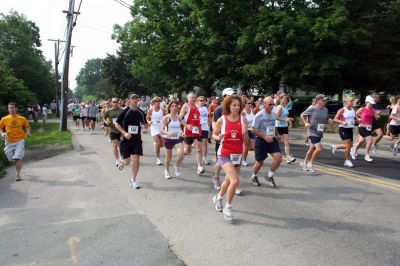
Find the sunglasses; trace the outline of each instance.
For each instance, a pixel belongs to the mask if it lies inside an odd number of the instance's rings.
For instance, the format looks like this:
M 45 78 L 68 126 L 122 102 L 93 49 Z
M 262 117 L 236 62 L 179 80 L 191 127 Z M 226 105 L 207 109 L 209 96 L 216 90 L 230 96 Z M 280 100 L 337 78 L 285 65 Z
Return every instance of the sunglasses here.
M 269 106 L 273 106 L 275 104 L 266 104 Z
M 245 103 L 248 104 L 253 104 L 251 102 L 247 102 L 249 103 Z
M 112 103 L 118 103 L 118 101 L 112 101 Z
M 204 100 L 203 100 L 199 100 L 197 101 L 204 102 Z

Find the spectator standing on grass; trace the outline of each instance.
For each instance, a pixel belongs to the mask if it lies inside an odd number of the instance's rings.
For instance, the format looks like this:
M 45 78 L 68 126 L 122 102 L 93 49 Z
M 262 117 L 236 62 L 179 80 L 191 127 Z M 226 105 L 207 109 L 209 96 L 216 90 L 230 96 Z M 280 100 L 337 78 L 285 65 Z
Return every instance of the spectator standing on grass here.
M 43 124 L 45 124 L 47 119 L 48 111 L 47 107 L 45 106 L 47 105 L 43 105 L 42 110 L 42 118 Z
M 10 102 L 8 105 L 8 109 L 9 115 L 5 116 L 0 121 L 0 135 L 5 138 L 5 147 L 4 151 L 6 156 L 9 161 L 14 161 L 16 168 L 16 174 L 15 181 L 21 181 L 21 175 L 22 161 L 24 157 L 25 151 L 25 143 L 24 139 L 26 135 L 30 136 L 30 128 L 28 120 L 24 117 L 17 114 L 18 109 L 16 102 Z

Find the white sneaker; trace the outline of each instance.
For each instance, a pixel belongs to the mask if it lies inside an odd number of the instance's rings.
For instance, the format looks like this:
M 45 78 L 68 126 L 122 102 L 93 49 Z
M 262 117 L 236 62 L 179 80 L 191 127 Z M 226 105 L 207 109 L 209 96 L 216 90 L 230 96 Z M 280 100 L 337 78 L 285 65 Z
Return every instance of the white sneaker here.
M 15 181 L 21 181 L 22 179 L 20 173 L 16 173 Z
M 365 161 L 369 162 L 373 162 L 373 160 L 367 153 L 364 158 Z
M 92 130 L 91 133 L 93 136 L 95 134 L 94 130 Z
M 398 153 L 398 148 L 399 150 L 398 145 L 399 144 L 394 144 L 392 150 L 392 155 L 395 157 L 397 157 Z
M 198 166 L 197 173 L 198 175 L 202 174 L 206 171 L 205 170 L 201 165 L 199 168 Z
M 124 168 L 124 164 L 120 161 L 117 162 L 119 163 L 115 166 L 120 170 L 123 170 Z
M 374 145 L 374 143 L 371 147 L 371 150 L 373 154 L 379 154 L 378 150 L 376 149 L 378 149 L 378 145 Z
M 222 199 L 220 200 L 219 201 L 216 194 L 213 198 L 213 201 L 216 211 L 221 212 L 223 210 Z
M 337 149 L 337 146 L 335 145 L 331 145 L 331 151 L 333 156 L 337 155 L 335 154 Z
M 165 179 L 170 179 L 171 177 L 169 172 L 166 168 L 164 171 L 164 175 Z
M 224 219 L 227 221 L 232 222 L 233 220 L 232 207 L 225 207 L 224 209 L 223 207 L 223 211 Z
M 162 165 L 162 163 L 160 159 L 158 157 L 156 160 L 156 164 L 158 165 Z
M 296 158 L 292 157 L 293 156 L 288 156 L 287 161 L 286 159 L 287 164 L 288 164 L 292 163 L 296 161 Z
M 203 163 L 204 165 L 208 165 L 211 163 L 205 158 L 203 158 Z
M 249 165 L 248 162 L 243 160 L 242 163 L 243 166 L 247 167 Z
M 140 189 L 140 186 L 138 182 L 132 179 L 130 181 L 130 185 L 131 187 L 136 189 Z
M 312 173 L 315 173 L 315 170 L 312 163 L 308 163 L 307 166 L 308 170 Z
M 235 194 L 237 195 L 241 195 L 242 194 L 242 190 L 241 190 L 237 188 L 235 190 Z
M 355 167 L 354 166 L 353 163 L 349 160 L 345 160 L 344 165 L 345 166 L 351 168 Z
M 356 152 L 355 147 L 352 147 L 350 153 L 351 156 L 353 160 L 356 160 L 357 155 Z
M 174 166 L 173 166 L 175 171 L 175 175 L 176 177 L 180 177 L 181 176 L 181 172 L 179 167 L 174 164 Z
M 112 143 L 111 139 L 108 139 L 108 143 Z
M 300 165 L 304 171 L 309 171 L 309 170 L 307 166 L 303 160 L 300 164 Z

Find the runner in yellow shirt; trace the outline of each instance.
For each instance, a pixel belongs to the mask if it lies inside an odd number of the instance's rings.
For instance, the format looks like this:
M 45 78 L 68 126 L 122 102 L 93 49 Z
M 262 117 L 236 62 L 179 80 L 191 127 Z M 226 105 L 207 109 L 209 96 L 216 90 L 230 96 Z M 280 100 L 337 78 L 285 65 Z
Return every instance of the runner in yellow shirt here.
M 28 120 L 24 117 L 18 115 L 17 112 L 18 110 L 16 102 L 9 102 L 8 107 L 9 115 L 8 115 L 0 119 L 0 135 L 5 138 L 5 154 L 9 161 L 15 161 L 16 169 L 16 181 L 21 181 L 21 176 L 20 174 L 22 166 L 22 161 L 24 157 L 25 152 L 24 145 L 24 139 L 26 135 L 30 136 L 30 128 Z

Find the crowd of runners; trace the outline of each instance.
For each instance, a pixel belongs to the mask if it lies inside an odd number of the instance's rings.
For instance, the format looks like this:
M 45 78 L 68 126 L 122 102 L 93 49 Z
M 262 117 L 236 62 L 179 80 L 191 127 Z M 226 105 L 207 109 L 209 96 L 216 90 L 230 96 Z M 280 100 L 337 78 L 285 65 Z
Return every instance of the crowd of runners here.
M 86 103 L 73 102 L 69 109 L 75 124 L 75 130 L 86 130 L 93 135 L 96 125 L 101 126 L 112 147 L 116 168 L 121 170 L 133 162 L 130 184 L 135 190 L 140 188 L 138 177 L 140 158 L 143 154 L 142 135 L 149 131 L 153 139 L 155 164 L 164 166 L 163 176 L 167 179 L 181 176 L 181 168 L 185 157 L 193 152 L 197 164 L 196 175 L 205 174 L 205 166 L 213 162 L 213 185 L 217 193 L 212 200 L 216 210 L 223 213 L 225 220 L 233 221 L 232 204 L 234 196 L 241 194 L 239 178 L 241 166 L 249 167 L 249 151 L 254 151 L 255 162 L 252 166 L 252 173 L 249 179 L 253 185 L 260 186 L 259 173 L 266 159 L 270 156 L 272 161 L 265 175 L 265 182 L 273 187 L 277 186 L 274 177 L 282 162 L 282 153 L 279 142 L 283 143 L 286 164 L 291 164 L 297 160 L 291 155 L 289 132 L 294 125 L 293 110 L 293 99 L 279 90 L 275 95 L 262 97 L 255 101 L 254 96 L 237 95 L 234 89 L 227 88 L 222 91 L 222 98 L 212 97 L 209 100 L 192 92 L 187 95 L 187 101 L 183 102 L 174 98 L 154 97 L 149 100 L 134 93 L 124 100 L 113 98 L 109 101 L 102 101 L 98 107 L 92 100 Z M 378 154 L 378 144 L 382 139 L 392 142 L 392 156 L 397 156 L 400 140 L 394 138 L 400 134 L 400 98 L 392 97 L 386 136 L 378 121 L 381 113 L 373 108 L 379 102 L 379 94 L 373 94 L 366 97 L 364 106 L 355 111 L 353 97 L 345 97 L 344 106 L 337 112 L 334 118 L 330 118 L 326 105 L 328 98 L 322 94 L 317 94 L 312 103 L 300 116 L 307 130 L 307 141 L 310 140 L 309 148 L 300 164 L 304 171 L 315 172 L 314 164 L 322 150 L 323 133 L 329 123 L 337 123 L 342 144 L 331 146 L 333 156 L 339 148 L 344 150 L 344 167 L 354 167 L 359 148 L 366 142 L 365 162 L 373 162 L 370 152 Z M 23 155 L 23 140 L 25 132 L 29 135 L 29 124 L 16 114 L 16 103 L 9 103 L 10 115 L 3 118 L 0 123 L 0 134 L 6 138 L 6 154 L 8 159 L 17 161 L 17 180 L 20 180 L 20 172 Z M 213 139 L 215 144 L 215 158 L 210 159 L 207 153 Z M 353 128 L 358 125 L 358 137 L 353 142 Z M 161 158 L 161 149 L 165 149 L 165 159 Z M 225 174 L 225 178 L 221 180 L 221 169 Z M 224 195 L 226 204 L 222 202 Z M 170 169 L 172 163 L 173 173 Z

